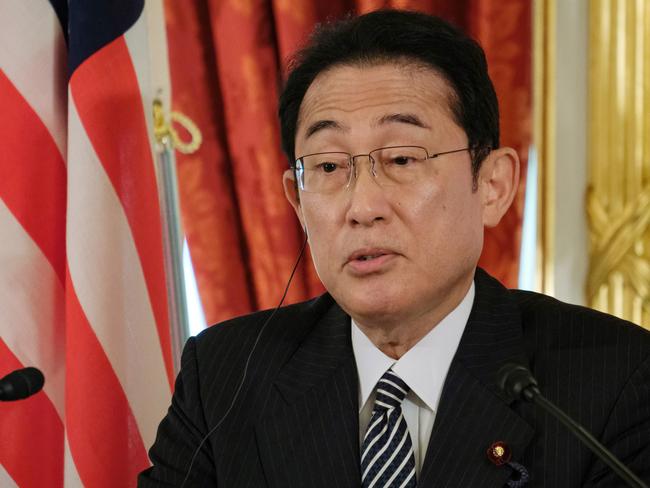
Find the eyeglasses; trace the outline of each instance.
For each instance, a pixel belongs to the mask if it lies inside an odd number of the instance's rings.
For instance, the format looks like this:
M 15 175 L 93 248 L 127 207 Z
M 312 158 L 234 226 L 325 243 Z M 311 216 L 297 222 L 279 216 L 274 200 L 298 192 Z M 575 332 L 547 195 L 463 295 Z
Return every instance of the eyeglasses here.
M 430 165 L 426 164 L 427 160 L 436 158 L 440 156 L 470 150 L 465 148 L 442 152 L 429 155 L 427 150 L 423 147 L 417 146 L 390 146 L 376 149 L 367 154 L 352 155 L 344 152 L 327 152 L 310 154 L 297 158 L 294 164 L 294 169 L 299 188 L 304 192 L 323 193 L 332 193 L 350 186 L 352 179 L 357 177 L 356 164 L 356 158 L 367 156 L 369 160 L 371 173 L 381 186 L 402 185 L 407 185 L 428 177 L 431 171 Z

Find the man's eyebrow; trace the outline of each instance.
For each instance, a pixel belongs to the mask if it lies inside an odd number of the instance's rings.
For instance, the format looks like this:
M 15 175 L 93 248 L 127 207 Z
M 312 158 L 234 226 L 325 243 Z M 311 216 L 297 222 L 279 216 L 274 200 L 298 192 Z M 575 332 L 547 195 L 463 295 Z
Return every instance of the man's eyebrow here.
M 409 113 L 395 113 L 391 114 L 385 115 L 379 118 L 376 125 L 382 125 L 388 123 L 394 122 L 408 124 L 423 128 L 431 128 L 421 120 L 417 115 Z
M 305 135 L 305 140 L 317 132 L 326 129 L 333 129 L 341 131 L 345 129 L 338 122 L 331 120 L 320 120 L 311 124 L 307 129 Z
M 393 122 L 408 124 L 423 128 L 431 128 L 421 120 L 417 115 L 410 113 L 395 113 L 381 116 L 374 125 L 381 125 Z M 332 129 L 342 131 L 346 129 L 339 123 L 333 120 L 320 120 L 311 124 L 307 129 L 305 133 L 305 139 L 324 129 Z

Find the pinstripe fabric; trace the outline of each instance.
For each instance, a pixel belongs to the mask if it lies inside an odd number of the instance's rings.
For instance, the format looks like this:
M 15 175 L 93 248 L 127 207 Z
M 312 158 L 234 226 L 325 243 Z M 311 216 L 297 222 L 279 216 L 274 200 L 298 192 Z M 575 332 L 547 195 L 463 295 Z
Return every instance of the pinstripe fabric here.
M 496 372 L 503 363 L 516 360 L 530 367 L 539 382 L 542 392 L 586 427 L 645 480 L 650 481 L 650 333 L 612 317 L 579 307 L 564 304 L 539 294 L 507 290 L 481 270 L 477 270 L 475 303 L 456 355 L 447 377 L 418 485 L 422 487 L 502 487 L 512 475 L 510 467 L 492 465 L 485 454 L 489 444 L 500 439 L 512 448 L 513 459 L 528 468 L 531 487 L 622 486 L 616 477 L 590 455 L 560 424 L 528 405 L 507 402 L 493 384 Z M 359 487 L 358 382 L 350 339 L 349 319 L 326 294 L 318 299 L 281 309 L 264 334 L 252 358 L 249 375 L 232 413 L 200 452 L 188 486 L 216 486 L 225 487 Z M 140 476 L 139 487 L 179 486 L 192 453 L 209 428 L 216 424 L 230 405 L 252 343 L 268 311 L 226 322 L 188 341 L 171 408 L 160 426 L 156 442 L 149 453 L 155 465 Z

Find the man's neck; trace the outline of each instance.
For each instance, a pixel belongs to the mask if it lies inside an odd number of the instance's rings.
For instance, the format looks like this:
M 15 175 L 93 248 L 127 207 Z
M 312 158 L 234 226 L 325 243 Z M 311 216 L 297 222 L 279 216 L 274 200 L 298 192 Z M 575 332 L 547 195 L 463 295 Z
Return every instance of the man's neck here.
M 375 346 L 388 356 L 395 359 L 399 359 L 416 344 L 461 303 L 466 296 L 472 284 L 472 279 L 469 282 L 457 287 L 455 292 L 447 295 L 445 299 L 435 304 L 429 309 L 425 309 L 416 315 L 393 317 L 388 318 L 384 317 L 375 320 L 362 317 L 353 317 L 360 330 L 366 335 Z

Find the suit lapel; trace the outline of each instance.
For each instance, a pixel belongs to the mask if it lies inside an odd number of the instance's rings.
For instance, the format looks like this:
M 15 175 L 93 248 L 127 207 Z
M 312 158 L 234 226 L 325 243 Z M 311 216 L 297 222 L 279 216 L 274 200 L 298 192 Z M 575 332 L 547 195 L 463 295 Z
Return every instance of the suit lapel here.
M 265 476 L 270 487 L 319 487 L 358 486 L 360 477 L 359 471 L 358 422 L 358 380 L 350 336 L 350 318 L 335 303 L 316 323 L 278 375 L 268 404 L 277 406 L 256 423 L 256 437 Z
M 507 466 L 498 467 L 487 458 L 487 451 L 490 445 L 497 441 L 504 441 L 512 450 L 512 461 L 519 460 L 533 435 L 533 429 L 510 407 L 509 402 L 494 384 L 497 372 L 504 363 L 513 362 L 528 365 L 524 348 L 520 317 L 516 306 L 512 303 L 507 290 L 478 268 L 475 280 L 476 292 L 474 305 L 457 351 L 446 379 L 418 485 L 422 487 L 435 486 L 475 486 L 502 487 L 512 475 L 512 470 Z

